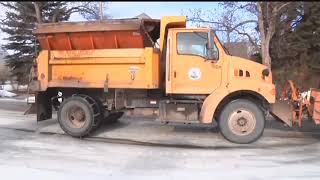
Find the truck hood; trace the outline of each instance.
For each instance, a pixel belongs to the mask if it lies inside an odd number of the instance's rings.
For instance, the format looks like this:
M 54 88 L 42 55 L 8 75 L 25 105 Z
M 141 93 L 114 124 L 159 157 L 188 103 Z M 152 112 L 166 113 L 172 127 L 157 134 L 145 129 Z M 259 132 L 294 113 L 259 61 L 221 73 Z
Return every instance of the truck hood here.
M 250 60 L 243 58 L 234 56 L 230 56 L 230 72 L 234 75 L 244 74 L 242 75 L 246 77 L 248 73 L 250 77 L 250 78 L 257 79 L 261 80 L 262 76 L 262 72 L 264 69 L 268 69 L 268 67 L 267 66 Z M 272 78 L 271 71 L 269 76 Z M 242 69 L 242 73 L 240 72 Z
M 263 69 L 261 70 L 268 68 L 267 66 L 247 59 L 235 56 L 231 56 L 231 63 L 239 67 L 242 66 L 240 67 L 256 68 Z

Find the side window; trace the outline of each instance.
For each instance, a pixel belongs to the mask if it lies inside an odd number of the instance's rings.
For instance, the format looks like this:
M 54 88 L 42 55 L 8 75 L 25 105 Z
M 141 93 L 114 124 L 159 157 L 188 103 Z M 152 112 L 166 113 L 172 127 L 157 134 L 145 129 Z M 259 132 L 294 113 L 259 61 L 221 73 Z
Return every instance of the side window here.
M 177 48 L 178 54 L 183 55 L 196 55 L 204 57 L 207 57 L 207 50 L 206 45 L 208 42 L 208 34 L 204 32 L 181 32 L 177 34 Z

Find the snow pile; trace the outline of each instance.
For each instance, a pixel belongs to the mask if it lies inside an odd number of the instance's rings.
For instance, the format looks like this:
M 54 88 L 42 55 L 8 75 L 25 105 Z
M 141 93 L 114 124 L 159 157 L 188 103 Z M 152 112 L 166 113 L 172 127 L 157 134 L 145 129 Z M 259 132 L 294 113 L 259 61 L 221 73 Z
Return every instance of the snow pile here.
M 29 85 L 24 85 L 10 84 L 6 84 L 4 85 L 0 85 L 0 90 L 12 91 L 15 90 L 22 91 L 26 91 L 28 86 Z
M 28 87 L 28 85 L 18 85 L 18 86 L 17 90 L 22 91 L 26 91 Z
M 5 85 L 0 85 L 0 90 L 12 91 L 17 89 L 17 85 L 13 84 L 3 84 Z
M 12 97 L 17 96 L 17 94 L 4 90 L 0 90 L 0 97 Z
M 13 91 L 26 91 L 28 87 L 28 85 L 20 85 L 16 82 L 6 81 L 4 84 L 0 85 L 0 90 Z

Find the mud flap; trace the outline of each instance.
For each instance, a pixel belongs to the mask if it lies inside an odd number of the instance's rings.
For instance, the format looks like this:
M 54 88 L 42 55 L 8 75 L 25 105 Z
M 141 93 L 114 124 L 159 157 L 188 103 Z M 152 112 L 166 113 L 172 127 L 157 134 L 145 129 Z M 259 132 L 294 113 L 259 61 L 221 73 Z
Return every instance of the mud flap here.
M 50 97 L 49 97 L 47 92 L 37 92 L 35 96 L 35 102 L 34 104 L 36 109 L 37 115 L 37 121 L 41 121 L 49 119 L 53 118 L 52 117 L 52 105 Z
M 36 107 L 36 103 L 32 103 L 30 107 L 25 111 L 24 115 L 31 114 L 36 114 L 37 112 Z
M 292 127 L 293 115 L 293 110 L 292 105 L 289 100 L 278 100 L 277 102 L 271 105 L 270 112 L 271 115 L 278 120 L 284 121 L 283 122 L 291 127 Z

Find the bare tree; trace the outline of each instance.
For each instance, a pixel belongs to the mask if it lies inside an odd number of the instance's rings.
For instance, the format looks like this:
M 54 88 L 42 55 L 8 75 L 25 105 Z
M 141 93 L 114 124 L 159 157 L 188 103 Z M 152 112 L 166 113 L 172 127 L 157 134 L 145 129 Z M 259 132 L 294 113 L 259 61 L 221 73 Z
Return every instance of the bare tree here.
M 263 59 L 263 64 L 267 65 L 271 70 L 270 44 L 271 40 L 275 33 L 277 22 L 280 17 L 281 14 L 287 6 L 291 4 L 293 2 L 259 2 L 257 3 L 258 19 L 258 23 L 261 40 L 261 52 Z
M 80 13 L 82 16 L 88 20 L 99 20 L 108 19 L 112 17 L 107 13 L 106 13 L 108 9 L 108 5 L 107 2 L 91 2 L 87 4 L 86 3 L 86 7 L 90 9 L 91 11 L 91 13 L 81 12 Z
M 56 22 L 60 19 L 62 19 L 59 17 L 70 17 L 71 14 L 78 13 L 82 15 L 84 17 L 89 20 L 96 19 L 100 19 L 99 3 L 97 2 L 92 2 L 88 1 L 90 2 L 64 2 L 59 4 L 53 12 L 54 14 L 50 16 L 52 19 L 46 21 L 52 22 Z M 31 15 L 37 18 L 38 23 L 43 23 L 43 10 L 48 4 L 49 3 L 37 2 L 33 2 L 34 7 L 35 11 L 35 14 Z
M 189 10 L 189 14 L 192 14 L 188 18 L 188 20 L 194 23 L 203 24 L 208 24 L 217 32 L 222 32 L 222 35 L 226 37 L 226 42 L 236 41 L 238 38 L 240 41 L 244 39 L 242 38 L 247 38 L 252 45 L 258 47 L 257 36 L 254 31 L 250 32 L 246 31 L 248 25 L 254 29 L 256 23 L 257 25 L 257 18 L 253 17 L 249 11 L 244 11 L 241 4 L 233 3 L 220 3 L 224 10 L 221 14 L 218 14 L 216 10 L 203 11 L 202 9 L 197 9 Z M 242 14 L 245 13 L 251 18 L 244 19 L 238 16 Z M 252 3 L 248 3 L 248 5 Z
M 224 10 L 222 14 L 217 14 L 216 11 L 209 11 L 208 14 L 203 13 L 202 10 L 196 9 L 191 11 L 191 17 L 187 19 L 193 22 L 211 24 L 215 31 L 221 31 L 226 32 L 227 42 L 230 42 L 232 33 L 235 33 L 239 36 L 246 37 L 250 43 L 256 47 L 256 48 L 261 49 L 262 59 L 263 64 L 267 65 L 271 70 L 271 61 L 269 47 L 270 49 L 270 42 L 275 32 L 275 28 L 278 20 L 281 14 L 289 4 L 293 2 L 231 2 L 226 2 L 221 4 Z M 250 26 L 244 27 L 247 25 L 252 25 Z M 246 12 L 246 15 L 242 14 Z

